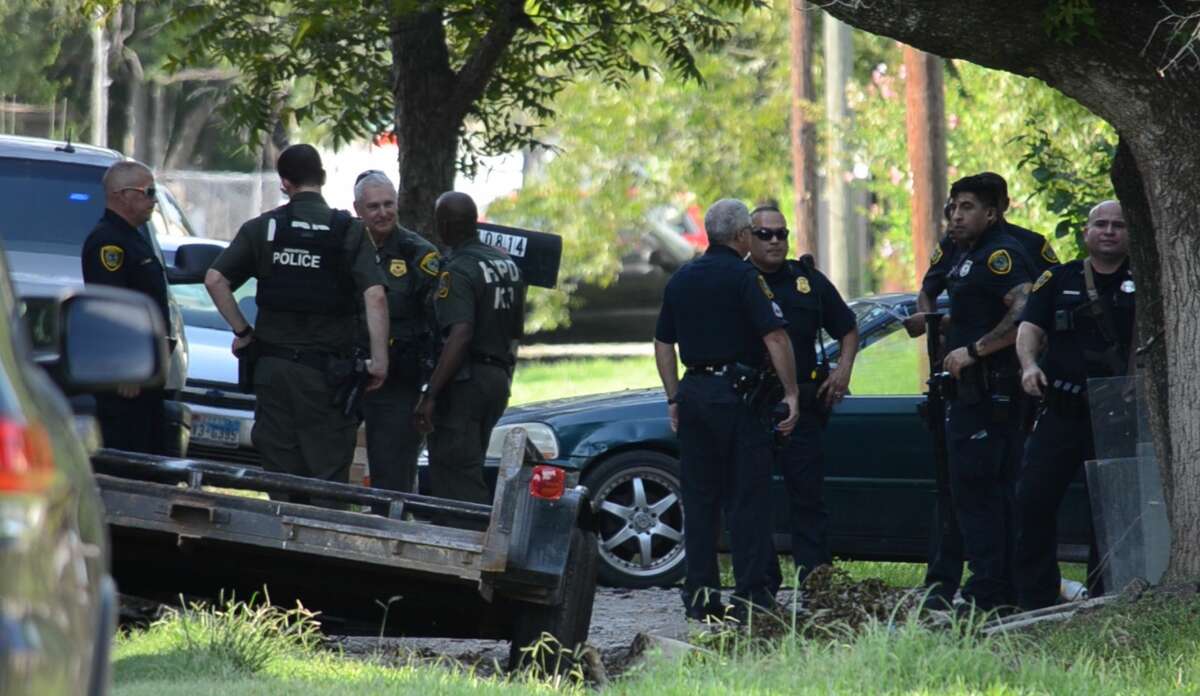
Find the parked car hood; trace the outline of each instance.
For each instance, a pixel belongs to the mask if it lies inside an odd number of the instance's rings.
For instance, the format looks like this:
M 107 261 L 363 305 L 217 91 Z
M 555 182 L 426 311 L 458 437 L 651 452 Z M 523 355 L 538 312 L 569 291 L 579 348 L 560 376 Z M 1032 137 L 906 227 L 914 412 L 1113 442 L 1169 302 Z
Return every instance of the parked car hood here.
M 8 251 L 12 278 L 14 279 L 19 295 L 42 294 L 54 294 L 64 289 L 82 287 L 83 283 L 80 258 L 77 253 L 73 255 L 34 252 Z
M 528 421 L 552 422 L 565 424 L 581 420 L 592 421 L 606 418 L 608 411 L 623 410 L 623 417 L 627 417 L 630 409 L 662 411 L 656 415 L 666 418 L 665 397 L 661 389 L 647 388 L 537 402 L 507 409 L 500 422 L 505 423 Z
M 231 331 L 217 330 L 189 325 L 185 325 L 185 331 L 188 339 L 190 354 L 190 362 L 188 376 L 189 380 L 199 380 L 208 383 L 221 383 L 236 386 L 238 379 L 238 362 L 230 353 L 233 336 Z

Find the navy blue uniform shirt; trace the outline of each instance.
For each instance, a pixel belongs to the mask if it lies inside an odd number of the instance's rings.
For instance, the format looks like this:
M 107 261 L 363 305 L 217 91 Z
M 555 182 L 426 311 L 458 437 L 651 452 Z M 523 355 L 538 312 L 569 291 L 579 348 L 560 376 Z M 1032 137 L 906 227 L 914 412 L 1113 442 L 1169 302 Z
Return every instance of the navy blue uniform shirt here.
M 788 260 L 776 271 L 762 274 L 774 296 L 774 301 L 782 310 L 796 358 L 797 379 L 801 382 L 814 380 L 817 361 L 816 344 L 819 329 L 824 328 L 834 339 L 841 339 L 856 326 L 855 317 L 833 284 L 819 270 L 806 268 L 797 260 Z
M 85 284 L 101 284 L 131 289 L 149 296 L 159 307 L 165 326 L 170 330 L 171 325 L 168 308 L 168 287 L 164 269 L 151 245 L 140 232 L 114 211 L 106 208 L 104 214 L 85 240 L 81 253 L 82 274 Z
M 1037 233 L 1004 220 L 1004 231 L 1019 243 L 1033 264 L 1035 273 L 1044 271 L 1060 263 L 1048 239 Z M 946 277 L 958 252 L 955 244 L 949 235 L 945 235 L 939 243 L 930 260 L 930 266 L 922 281 L 921 291 L 933 300 L 946 289 Z
M 754 267 L 726 245 L 713 245 L 699 258 L 686 264 L 673 274 L 666 287 L 655 333 L 656 340 L 666 343 L 679 343 L 680 360 L 688 367 L 724 364 L 735 362 L 756 366 L 763 364 L 765 351 L 761 336 L 785 326 L 781 311 L 772 301 L 766 282 Z
M 1060 380 L 1076 385 L 1085 385 L 1088 378 L 1114 377 L 1112 366 L 1099 355 L 1112 344 L 1105 337 L 1096 319 L 1087 306 L 1089 302 L 1081 259 L 1044 272 L 1036 281 L 1021 319 L 1041 327 L 1047 333 L 1047 351 L 1042 361 L 1042 367 L 1050 383 Z M 1101 302 L 1106 303 L 1118 347 L 1118 359 L 1122 366 L 1127 366 L 1133 331 L 1135 299 L 1135 286 L 1128 258 L 1114 274 L 1094 273 L 1096 287 Z M 1071 316 L 1070 325 L 1056 329 L 1055 314 L 1063 311 Z
M 1009 311 L 1003 297 L 1014 287 L 1035 280 L 1032 265 L 1021 245 L 999 226 L 994 225 L 983 233 L 971 250 L 957 250 L 946 279 L 950 302 L 950 326 L 947 339 L 947 350 L 953 350 L 975 342 L 994 328 Z M 995 367 L 1013 367 L 1017 365 L 1014 348 L 1011 346 L 987 358 Z

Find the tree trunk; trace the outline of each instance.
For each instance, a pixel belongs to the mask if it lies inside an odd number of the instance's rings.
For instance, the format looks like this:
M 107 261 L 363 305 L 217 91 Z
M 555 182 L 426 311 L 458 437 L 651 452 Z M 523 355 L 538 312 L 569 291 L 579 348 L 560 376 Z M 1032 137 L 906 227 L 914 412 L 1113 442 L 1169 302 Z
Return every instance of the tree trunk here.
M 911 205 L 911 235 L 915 264 L 915 287 L 919 286 L 927 270 L 934 247 L 938 244 L 947 187 L 946 164 L 946 130 L 941 58 L 904 45 L 903 50 L 906 79 L 906 122 L 908 159 L 913 182 Z
M 873 0 L 869 3 L 833 3 L 825 10 L 848 23 L 943 56 L 966 58 L 978 64 L 1039 78 L 1082 103 L 1117 129 L 1123 143 L 1113 171 L 1118 193 L 1134 224 L 1135 279 L 1139 289 L 1139 339 L 1155 342 L 1144 361 L 1149 374 L 1151 421 L 1172 532 L 1172 547 L 1166 581 L 1200 578 L 1200 423 L 1195 407 L 1200 397 L 1200 267 L 1195 263 L 1200 237 L 1194 221 L 1200 218 L 1200 178 L 1195 170 L 1200 154 L 1194 126 L 1200 122 L 1200 81 L 1194 80 L 1193 63 L 1173 63 L 1173 56 L 1188 57 L 1180 45 L 1191 29 L 1168 16 L 1185 17 L 1197 11 L 1194 3 L 1172 0 L 1155 3 L 1133 3 L 1126 0 L 1092 0 L 1085 9 L 1087 16 L 1073 24 L 1055 24 L 1047 3 L 1037 0 L 927 0 L 919 4 L 900 0 Z
M 812 14 L 805 0 L 793 0 L 789 10 L 790 38 L 791 132 L 794 202 L 794 214 L 796 233 L 796 256 L 808 253 L 818 258 L 816 131 L 811 112 L 815 107 L 815 91 L 812 70 L 813 55 Z
M 827 213 L 826 262 L 829 278 L 844 296 L 851 297 L 860 294 L 862 272 L 858 252 L 859 245 L 855 236 L 854 209 L 851 197 L 851 164 L 849 160 L 846 136 L 850 123 L 845 89 L 852 74 L 853 53 L 850 29 L 846 25 L 828 16 L 824 18 L 825 92 L 827 127 L 825 181 Z

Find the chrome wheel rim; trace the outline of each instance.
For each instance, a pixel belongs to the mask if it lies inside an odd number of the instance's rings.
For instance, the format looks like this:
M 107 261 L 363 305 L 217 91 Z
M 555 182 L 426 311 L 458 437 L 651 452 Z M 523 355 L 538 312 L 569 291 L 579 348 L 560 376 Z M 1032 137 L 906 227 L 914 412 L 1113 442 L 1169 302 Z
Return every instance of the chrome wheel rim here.
M 678 480 L 655 467 L 633 466 L 608 479 L 595 493 L 599 535 L 599 552 L 604 561 L 626 574 L 638 577 L 648 577 L 665 574 L 684 560 L 683 528 L 683 513 Z

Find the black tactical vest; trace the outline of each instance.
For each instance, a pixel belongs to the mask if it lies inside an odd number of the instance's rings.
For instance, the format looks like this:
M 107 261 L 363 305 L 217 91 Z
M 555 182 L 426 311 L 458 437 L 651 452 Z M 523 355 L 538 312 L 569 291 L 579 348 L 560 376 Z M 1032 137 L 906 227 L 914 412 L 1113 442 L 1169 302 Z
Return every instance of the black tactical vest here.
M 345 252 L 345 236 L 353 218 L 346 211 L 334 210 L 327 225 L 293 219 L 289 204 L 269 213 L 266 220 L 269 257 L 265 259 L 258 283 L 256 298 L 259 308 L 277 311 L 335 315 L 354 315 L 357 310 L 353 282 Z

